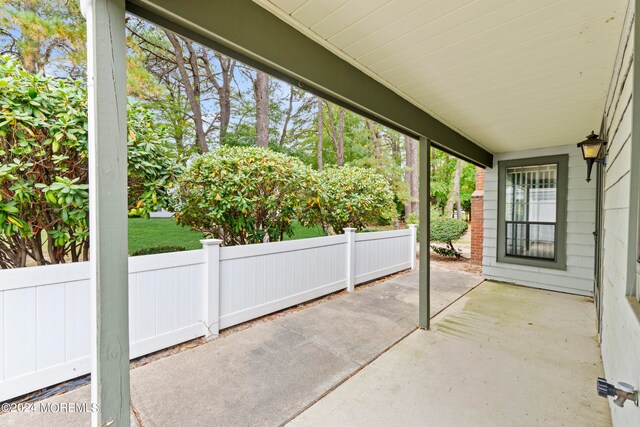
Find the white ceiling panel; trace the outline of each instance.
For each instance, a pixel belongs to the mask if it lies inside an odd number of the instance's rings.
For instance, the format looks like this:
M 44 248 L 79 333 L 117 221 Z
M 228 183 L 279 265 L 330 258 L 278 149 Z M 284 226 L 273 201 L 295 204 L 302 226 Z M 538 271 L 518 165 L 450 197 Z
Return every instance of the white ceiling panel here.
M 363 19 L 373 12 L 380 9 L 380 7 L 389 2 L 389 0 L 370 0 L 363 5 L 358 1 L 349 1 L 342 6 L 331 13 L 323 19 L 310 28 L 310 29 L 323 38 L 328 39 L 337 33 L 346 29 Z
M 283 0 L 278 3 L 279 8 L 280 8 L 285 12 L 289 14 L 293 13 L 295 11 L 306 3 L 309 0 Z
M 367 36 L 379 31 L 390 23 L 394 22 L 431 3 L 434 0 L 394 0 L 387 2 L 382 6 L 367 15 L 358 21 L 344 28 L 329 38 L 330 42 L 334 45 L 345 50 L 349 48 L 354 50 L 358 48 L 353 46 L 356 42 L 363 40 Z
M 378 29 L 375 28 L 371 29 L 369 34 L 364 34 L 362 38 L 351 45 L 344 48 L 346 53 L 355 58 L 363 58 L 367 59 L 367 55 L 370 55 L 369 60 L 376 59 L 375 52 L 386 51 L 396 40 L 408 38 L 410 41 L 413 34 L 438 26 L 438 20 L 457 10 L 463 9 L 463 6 L 474 5 L 473 0 L 434 0 L 394 21 L 390 21 L 387 25 L 383 25 Z
M 321 0 L 323 1 L 309 0 L 297 9 L 291 14 L 292 17 L 305 26 L 310 28 L 322 20 L 334 11 L 335 11 L 341 7 L 346 3 L 344 0 Z
M 494 153 L 566 144 L 580 141 L 590 130 L 599 128 L 626 11 L 629 0 L 296 0 L 254 0 L 297 29 L 415 104 Z

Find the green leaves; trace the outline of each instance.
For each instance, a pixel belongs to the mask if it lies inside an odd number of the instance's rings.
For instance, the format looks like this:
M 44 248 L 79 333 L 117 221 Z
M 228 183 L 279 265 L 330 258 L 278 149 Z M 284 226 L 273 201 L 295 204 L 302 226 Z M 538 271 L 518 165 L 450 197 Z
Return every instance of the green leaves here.
M 48 262 L 63 262 L 70 254 L 72 259 L 88 253 L 88 153 L 87 94 L 85 86 L 79 82 L 30 73 L 8 55 L 0 57 L 0 94 L 0 239 L 4 242 L 21 237 L 20 246 L 33 248 L 42 247 L 41 236 L 48 235 L 54 245 L 49 250 Z M 137 138 L 128 140 L 130 208 L 136 207 L 138 214 L 143 215 L 167 204 L 169 189 L 180 170 L 176 165 L 174 148 L 167 143 L 167 136 L 164 126 L 156 124 L 152 113 L 139 104 L 131 102 L 128 107 L 128 127 Z
M 394 196 L 388 181 L 374 170 L 352 166 L 346 166 L 341 168 L 328 168 L 316 174 L 315 178 L 307 185 L 312 189 L 307 199 L 300 219 L 303 224 L 308 225 L 323 223 L 331 226 L 336 233 L 341 233 L 345 227 L 352 227 L 362 230 L 369 224 L 376 223 L 382 219 L 390 220 L 397 215 L 394 202 Z
M 0 203 L 0 231 L 3 233 L 7 233 L 21 235 L 29 235 L 29 230 L 28 225 L 18 217 L 20 211 L 17 202 L 13 201 L 6 203 Z
M 432 242 L 437 242 L 446 244 L 446 247 L 431 245 L 435 252 L 443 256 L 453 257 L 454 256 L 459 258 L 462 253 L 453 246 L 453 241 L 459 240 L 467 229 L 468 225 L 465 221 L 463 221 L 453 218 L 441 217 L 436 216 L 431 218 L 430 225 L 430 238 Z
M 355 167 L 331 168 L 319 173 L 312 170 L 297 159 L 280 153 L 255 147 L 222 147 L 214 152 L 196 157 L 191 162 L 179 180 L 175 206 L 178 222 L 222 239 L 226 245 L 257 243 L 281 239 L 286 234 L 290 234 L 292 219 L 297 217 L 303 225 L 329 224 L 339 234 L 344 227 L 351 226 L 360 229 L 383 218 L 390 219 L 396 214 L 393 194 L 386 179 L 372 170 Z
M 128 145 L 129 201 L 130 215 L 145 216 L 159 208 L 167 207 L 170 197 L 170 191 L 176 178 L 182 171 L 182 166 L 178 163 L 176 149 L 168 143 L 168 134 L 165 126 L 157 123 L 152 113 L 139 103 L 130 103 L 128 107 Z
M 292 234 L 291 219 L 297 216 L 300 203 L 306 196 L 306 184 L 313 172 L 299 160 L 273 151 L 255 147 L 223 147 L 213 152 L 195 157 L 180 178 L 178 184 L 175 207 L 178 222 L 222 239 L 226 245 L 243 244 L 279 240 L 286 234 Z
M 458 240 L 465 232 L 468 226 L 466 222 L 452 218 L 440 217 L 435 217 L 431 219 L 430 225 L 431 241 L 445 243 L 449 243 Z

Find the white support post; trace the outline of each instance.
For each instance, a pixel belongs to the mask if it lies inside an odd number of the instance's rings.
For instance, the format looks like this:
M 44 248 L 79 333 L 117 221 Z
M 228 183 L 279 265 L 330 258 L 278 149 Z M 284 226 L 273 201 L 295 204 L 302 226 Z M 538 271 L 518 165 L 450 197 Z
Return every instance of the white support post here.
M 349 292 L 353 292 L 355 289 L 355 246 L 356 248 L 355 233 L 356 229 L 348 227 L 343 229 L 347 240 L 347 257 L 346 261 L 347 271 L 347 285 L 346 290 Z
M 411 242 L 410 243 L 410 267 L 412 270 L 415 269 L 416 255 L 417 228 L 417 224 L 409 224 L 408 226 L 410 230 L 411 234 L 410 235 Z
M 220 286 L 219 268 L 220 260 L 220 246 L 223 240 L 215 239 L 199 240 L 203 246 L 204 258 L 204 272 L 203 295 L 203 314 L 204 332 L 206 338 L 215 338 L 219 333 L 219 327 L 220 323 L 219 314 Z
M 82 0 L 81 6 L 87 22 L 87 59 L 89 166 L 89 218 L 91 243 L 90 266 L 91 300 L 91 402 L 98 405 L 99 410 L 92 413 L 92 425 L 97 426 L 109 425 L 128 426 L 130 421 L 129 337 L 128 310 L 127 159 L 127 127 L 125 16 L 125 0 Z

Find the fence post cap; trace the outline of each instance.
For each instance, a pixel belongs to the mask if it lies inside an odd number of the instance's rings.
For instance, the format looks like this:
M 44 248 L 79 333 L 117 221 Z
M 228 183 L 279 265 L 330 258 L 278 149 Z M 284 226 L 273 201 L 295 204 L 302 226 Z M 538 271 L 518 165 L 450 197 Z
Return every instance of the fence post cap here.
M 351 227 L 347 227 L 343 228 L 343 230 L 344 233 L 354 232 L 358 229 Z
M 224 242 L 220 239 L 203 239 L 199 242 L 204 246 L 219 246 Z
M 408 226 L 410 229 L 415 228 L 417 228 L 417 224 L 408 224 Z

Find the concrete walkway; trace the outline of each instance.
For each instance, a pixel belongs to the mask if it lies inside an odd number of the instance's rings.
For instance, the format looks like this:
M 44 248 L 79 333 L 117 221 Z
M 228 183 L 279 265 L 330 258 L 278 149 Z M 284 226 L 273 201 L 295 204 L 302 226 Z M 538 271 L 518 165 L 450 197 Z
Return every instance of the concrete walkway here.
M 140 419 L 145 426 L 173 426 L 178 425 L 201 426 L 274 426 L 287 422 L 341 382 L 348 378 L 416 328 L 418 299 L 416 270 L 368 287 L 358 289 L 355 293 L 326 301 L 231 334 L 190 350 L 166 357 L 131 371 L 131 380 L 134 426 Z M 481 282 L 481 277 L 465 273 L 434 270 L 432 274 L 432 296 L 433 314 Z M 0 425 L 57 425 L 61 426 L 88 425 L 89 414 L 52 414 L 37 412 L 0 415 Z M 43 401 L 47 403 L 89 402 L 89 386 Z
M 603 374 L 600 353 L 595 335 L 595 310 L 592 299 L 509 285 L 485 282 L 450 307 L 435 319 L 433 331 L 417 330 L 294 420 L 290 426 L 574 426 L 611 426 L 608 401 L 596 395 L 595 379 Z

